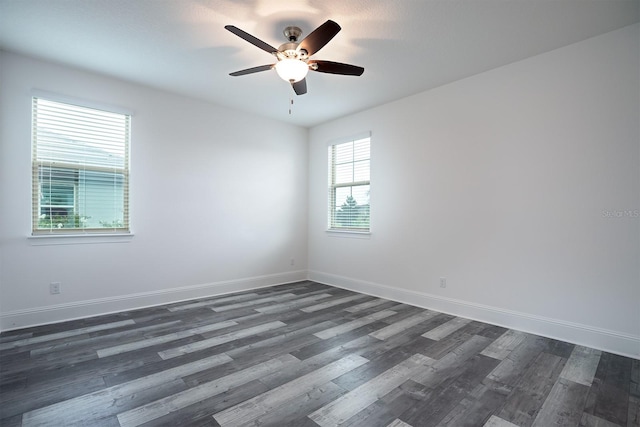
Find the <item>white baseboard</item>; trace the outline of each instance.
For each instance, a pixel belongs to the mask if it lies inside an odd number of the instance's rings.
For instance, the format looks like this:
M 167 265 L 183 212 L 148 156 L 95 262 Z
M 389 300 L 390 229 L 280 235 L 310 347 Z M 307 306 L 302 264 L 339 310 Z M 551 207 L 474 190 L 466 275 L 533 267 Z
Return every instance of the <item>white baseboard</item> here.
M 0 314 L 0 331 L 4 331 L 83 318 L 93 317 L 101 315 L 194 299 L 260 288 L 307 280 L 307 270 L 296 271 L 224 281 L 126 295 L 67 303 L 27 309 L 10 311 Z
M 4 331 L 59 322 L 172 303 L 187 300 L 255 289 L 306 280 L 310 280 L 329 285 L 454 315 L 585 346 L 633 358 L 640 359 L 640 337 L 609 330 L 480 304 L 392 287 L 385 285 L 322 272 L 302 270 L 298 271 L 216 282 L 134 294 L 11 311 L 0 314 L 0 331 Z
M 437 311 L 487 323 L 585 346 L 633 358 L 640 359 L 640 337 L 614 331 L 566 321 L 528 314 L 500 308 L 494 307 L 402 289 L 332 274 L 315 271 L 309 271 L 309 280 L 354 291 Z

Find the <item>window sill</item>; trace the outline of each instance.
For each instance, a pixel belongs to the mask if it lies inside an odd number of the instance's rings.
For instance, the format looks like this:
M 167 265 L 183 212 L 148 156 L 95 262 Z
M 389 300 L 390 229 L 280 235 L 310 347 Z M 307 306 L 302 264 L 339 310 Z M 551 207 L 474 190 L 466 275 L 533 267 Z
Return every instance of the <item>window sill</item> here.
M 360 239 L 371 239 L 371 231 L 364 231 L 342 230 L 329 229 L 325 231 L 329 237 L 355 238 Z
M 114 233 L 112 234 L 106 233 L 104 234 L 60 234 L 32 235 L 27 237 L 27 238 L 32 246 L 61 245 L 90 244 L 113 243 L 127 243 L 131 241 L 134 235 L 131 233 Z

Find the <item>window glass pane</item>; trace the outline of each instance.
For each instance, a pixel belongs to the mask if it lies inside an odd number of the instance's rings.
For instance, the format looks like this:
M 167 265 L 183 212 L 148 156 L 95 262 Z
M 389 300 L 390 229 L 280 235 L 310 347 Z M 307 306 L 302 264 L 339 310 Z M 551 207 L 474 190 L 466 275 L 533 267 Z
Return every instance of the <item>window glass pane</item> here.
M 74 201 L 74 189 L 72 185 L 56 184 L 49 183 L 42 185 L 42 196 L 41 201 L 42 205 L 64 206 L 73 208 L 75 204 Z
M 369 220 L 369 186 L 357 186 L 355 187 L 344 187 L 336 189 L 336 201 L 334 226 L 345 228 L 368 228 Z
M 114 173 L 91 171 L 82 171 L 80 175 L 78 190 L 78 209 L 86 221 L 85 225 L 89 228 L 99 228 L 103 227 L 114 228 L 122 227 L 124 223 L 124 215 L 125 211 L 123 186 L 125 181 L 124 175 L 120 173 Z
M 370 158 L 370 142 L 369 138 L 354 141 L 354 161 L 362 160 Z
M 336 165 L 335 170 L 335 183 L 338 184 L 353 182 L 353 163 L 347 163 L 343 164 Z
M 339 164 L 347 162 L 353 162 L 353 142 L 341 144 L 334 146 L 336 154 L 335 155 L 336 159 L 336 163 Z
M 335 206 L 333 207 L 338 208 L 345 203 L 348 197 L 351 196 L 351 187 L 341 187 L 336 189 Z
M 34 172 L 33 200 L 34 232 L 41 230 L 49 232 L 64 229 L 94 230 L 103 233 L 106 228 L 128 231 L 129 226 L 128 211 L 128 188 L 129 116 L 90 108 L 34 98 L 33 168 Z
M 329 227 L 335 229 L 365 231 L 369 230 L 370 214 L 369 196 L 370 192 L 370 138 L 364 138 L 353 141 L 332 146 L 329 150 L 330 175 L 329 180 Z
M 353 163 L 354 172 L 353 177 L 353 182 L 357 182 L 368 181 L 370 180 L 370 160 L 364 160 Z
M 59 228 L 74 226 L 75 197 L 75 190 L 73 183 L 57 181 L 46 180 L 41 184 L 40 199 L 39 226 L 48 228 L 52 227 Z
M 125 139 L 127 138 L 128 116 L 114 113 L 41 99 L 37 99 L 37 122 L 36 135 L 38 142 L 38 156 L 40 160 L 62 161 L 69 163 L 92 165 L 110 165 L 116 167 L 124 167 L 125 151 Z
M 352 196 L 356 201 L 358 205 L 369 205 L 369 201 L 370 185 L 363 185 L 359 186 L 352 187 Z

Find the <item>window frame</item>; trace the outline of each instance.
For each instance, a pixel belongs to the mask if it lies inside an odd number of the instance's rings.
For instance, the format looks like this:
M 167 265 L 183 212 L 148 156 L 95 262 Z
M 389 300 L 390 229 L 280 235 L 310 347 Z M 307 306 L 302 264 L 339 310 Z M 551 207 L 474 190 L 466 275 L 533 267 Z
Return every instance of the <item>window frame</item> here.
M 369 235 L 371 232 L 371 149 L 371 132 L 364 132 L 355 135 L 330 141 L 327 146 L 328 148 L 328 198 L 327 221 L 327 232 L 330 234 L 343 235 Z M 337 212 L 336 200 L 338 188 L 358 188 L 356 187 L 369 186 L 368 221 L 367 227 L 359 227 L 339 226 L 336 224 Z M 336 182 L 337 175 L 336 168 L 340 164 L 336 162 L 336 146 L 351 143 L 351 144 L 367 138 L 368 142 L 369 158 L 356 160 L 355 157 L 346 164 L 351 164 L 354 169 L 354 180 L 347 182 Z M 355 164 L 362 161 L 369 161 L 369 166 L 367 171 L 369 176 L 369 180 L 363 180 L 355 181 Z
M 132 112 L 122 108 L 73 98 L 38 90 L 32 90 L 30 96 L 32 112 L 31 159 L 32 178 L 31 211 L 31 232 L 28 238 L 33 239 L 32 244 L 65 244 L 79 243 L 75 237 L 82 237 L 82 243 L 101 242 L 129 241 L 129 237 L 133 236 L 131 229 L 131 195 L 130 191 L 131 135 Z M 122 166 L 99 164 L 91 164 L 91 162 L 69 163 L 53 160 L 44 160 L 38 157 L 37 99 L 50 102 L 64 104 L 74 107 L 95 110 L 114 115 L 120 115 L 125 122 L 122 135 L 124 138 Z M 79 179 L 76 175 L 75 181 L 53 178 L 47 183 L 40 175 L 44 168 L 76 171 L 77 175 L 89 173 L 104 173 L 113 174 L 114 178 L 121 181 L 122 213 L 123 217 L 122 226 L 103 226 L 56 228 L 52 227 L 40 228 L 39 224 L 43 207 L 41 203 L 43 186 L 49 184 L 58 186 L 58 181 L 73 188 L 74 196 L 73 218 L 80 214 L 79 209 Z M 114 200 L 118 196 L 119 192 L 114 194 Z M 102 237 L 115 237 L 106 240 Z

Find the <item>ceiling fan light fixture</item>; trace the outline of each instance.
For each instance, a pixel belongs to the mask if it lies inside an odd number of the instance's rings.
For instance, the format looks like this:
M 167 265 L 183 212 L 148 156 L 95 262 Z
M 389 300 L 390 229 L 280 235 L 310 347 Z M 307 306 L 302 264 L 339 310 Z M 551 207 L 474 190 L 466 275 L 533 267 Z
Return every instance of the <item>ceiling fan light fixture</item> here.
M 309 70 L 308 64 L 298 59 L 292 58 L 285 58 L 278 61 L 275 66 L 276 71 L 279 76 L 284 80 L 292 83 L 300 81 L 305 78 Z

